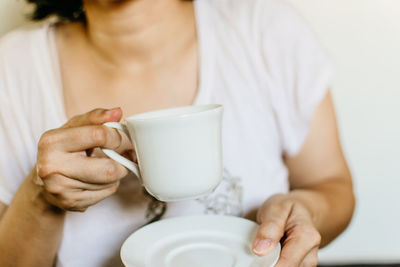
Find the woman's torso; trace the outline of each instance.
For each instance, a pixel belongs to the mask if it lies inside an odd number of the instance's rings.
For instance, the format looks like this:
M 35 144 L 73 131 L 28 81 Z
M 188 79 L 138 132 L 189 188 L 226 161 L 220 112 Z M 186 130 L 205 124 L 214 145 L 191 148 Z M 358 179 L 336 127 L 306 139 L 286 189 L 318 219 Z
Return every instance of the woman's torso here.
M 283 12 L 277 1 L 268 1 L 265 5 L 258 1 L 221 0 L 217 1 L 199 0 L 195 2 L 198 48 L 198 69 L 193 58 L 188 65 L 198 73 L 187 80 L 185 86 L 176 85 L 181 90 L 188 90 L 186 97 L 177 101 L 151 103 L 147 106 L 141 104 L 140 109 L 129 109 L 130 104 L 144 102 L 133 95 L 112 98 L 114 102 L 92 102 L 87 109 L 98 105 L 125 106 L 126 115 L 144 111 L 178 105 L 216 103 L 224 105 L 223 131 L 223 149 L 224 179 L 216 191 L 203 199 L 176 203 L 169 203 L 165 217 L 211 213 L 250 216 L 270 195 L 288 191 L 288 174 L 282 159 L 285 140 L 281 125 L 285 124 L 277 113 L 275 102 L 280 91 L 284 92 L 288 90 L 273 70 L 281 67 L 279 60 L 274 59 L 274 52 L 280 50 L 280 43 L 263 44 L 260 35 L 264 28 L 256 23 L 263 21 L 260 15 L 270 16 L 273 23 L 276 13 Z M 15 138 L 21 140 L 15 159 L 20 159 L 15 175 L 18 179 L 8 180 L 9 186 L 14 193 L 35 162 L 36 145 L 43 131 L 61 126 L 72 114 L 80 112 L 81 103 L 74 111 L 66 112 L 62 78 L 57 50 L 54 25 L 45 25 L 32 30 L 20 30 L 7 38 L 15 40 L 19 47 L 10 50 L 19 54 L 14 57 L 28 60 L 29 64 L 24 64 L 13 61 L 5 64 L 9 72 L 18 75 L 5 75 L 5 83 L 10 88 L 8 105 L 16 108 L 12 119 L 4 118 L 4 124 L 15 125 L 18 130 Z M 152 218 L 151 199 L 143 193 L 143 189 L 135 178 L 129 177 L 123 180 L 117 193 L 92 207 L 84 213 L 68 213 L 58 259 L 60 266 L 120 266 L 119 248 L 128 235 Z M 278 25 L 273 25 L 267 36 L 281 38 Z M 132 86 L 128 85 L 133 92 L 137 86 L 132 79 Z M 165 87 L 175 86 L 172 79 Z M 271 59 L 266 59 L 265 52 L 271 53 Z

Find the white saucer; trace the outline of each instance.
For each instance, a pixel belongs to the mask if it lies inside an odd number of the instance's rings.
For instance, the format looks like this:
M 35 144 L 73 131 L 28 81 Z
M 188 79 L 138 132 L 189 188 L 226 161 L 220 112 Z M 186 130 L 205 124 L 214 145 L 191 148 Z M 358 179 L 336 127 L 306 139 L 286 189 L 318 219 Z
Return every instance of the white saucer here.
M 121 258 L 126 267 L 267 267 L 274 266 L 278 259 L 280 254 L 280 244 L 267 255 L 263 257 L 255 256 L 252 252 L 251 247 L 258 225 L 251 221 L 238 217 L 208 215 L 179 217 L 159 221 L 144 227 L 133 233 L 124 243 L 121 249 Z

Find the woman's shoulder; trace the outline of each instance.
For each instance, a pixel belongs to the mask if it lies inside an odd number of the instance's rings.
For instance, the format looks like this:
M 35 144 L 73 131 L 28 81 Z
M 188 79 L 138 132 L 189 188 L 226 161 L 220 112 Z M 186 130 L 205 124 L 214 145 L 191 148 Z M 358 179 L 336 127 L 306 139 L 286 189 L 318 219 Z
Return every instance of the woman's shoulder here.
M 26 104 L 29 101 L 21 101 L 27 98 L 42 86 L 44 82 L 49 81 L 49 61 L 49 57 L 51 54 L 49 47 L 49 34 L 50 24 L 45 24 L 34 24 L 13 30 L 0 38 L 0 98 L 8 99 L 10 101 L 18 101 Z
M 277 20 L 286 20 L 289 18 L 298 19 L 298 15 L 294 7 L 290 3 L 285 0 L 245 0 L 247 1 L 239 0 L 199 0 L 200 2 L 203 1 L 210 7 L 215 10 L 216 10 L 218 15 L 222 15 L 226 19 L 234 19 L 242 24 L 246 19 L 254 22 L 258 20 L 270 21 Z
M 310 29 L 307 23 L 293 5 L 285 0 L 197 0 L 199 4 L 203 1 L 208 13 L 205 15 L 213 21 L 212 28 L 220 38 L 227 38 L 230 40 L 246 40 L 251 43 L 259 43 L 260 40 L 274 40 L 273 45 L 280 51 L 285 50 L 279 46 L 285 43 L 292 47 L 303 34 L 307 35 Z
M 29 64 L 31 59 L 35 55 L 38 48 L 43 48 L 47 43 L 48 29 L 49 31 L 50 24 L 46 23 L 37 23 L 19 28 L 18 28 L 6 34 L 0 38 L 0 63 L 6 64 L 9 69 L 12 66 L 23 64 Z

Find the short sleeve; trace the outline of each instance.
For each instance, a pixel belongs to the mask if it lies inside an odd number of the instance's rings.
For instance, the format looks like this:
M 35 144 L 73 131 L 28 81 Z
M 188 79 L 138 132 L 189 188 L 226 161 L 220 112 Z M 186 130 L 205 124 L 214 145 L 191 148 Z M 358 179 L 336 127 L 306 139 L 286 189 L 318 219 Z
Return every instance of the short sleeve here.
M 21 85 L 17 82 L 23 80 L 19 77 L 20 73 L 15 67 L 15 58 L 13 53 L 20 42 L 15 42 L 19 39 L 18 34 L 12 34 L 0 39 L 0 150 L 0 202 L 8 205 L 21 184 L 30 171 L 34 163 L 35 151 L 30 128 L 26 114 L 27 110 L 21 95 Z
M 271 99 L 281 138 L 283 153 L 289 156 L 294 156 L 299 152 L 309 132 L 312 119 L 316 108 L 326 94 L 331 84 L 333 73 L 331 63 L 325 51 L 313 32 L 301 16 L 286 2 L 279 0 L 263 1 L 265 3 L 261 9 L 260 19 L 262 20 L 261 35 L 261 46 L 263 59 L 270 74 L 269 81 Z

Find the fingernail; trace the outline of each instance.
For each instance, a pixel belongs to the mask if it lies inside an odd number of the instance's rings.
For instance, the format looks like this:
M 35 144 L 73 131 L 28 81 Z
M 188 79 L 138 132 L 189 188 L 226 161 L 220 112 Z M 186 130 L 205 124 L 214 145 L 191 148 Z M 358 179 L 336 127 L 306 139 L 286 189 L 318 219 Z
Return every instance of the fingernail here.
M 114 109 L 110 109 L 105 112 L 106 115 L 110 115 L 114 113 L 113 112 L 117 109 L 119 108 L 112 108 Z
M 253 251 L 257 254 L 265 254 L 271 246 L 272 244 L 272 240 L 268 239 L 259 239 L 257 238 L 254 243 Z
M 121 113 L 117 111 L 121 108 L 114 108 L 112 109 L 111 109 L 105 112 L 105 116 L 110 120 L 112 121 L 116 121 L 120 120 Z

